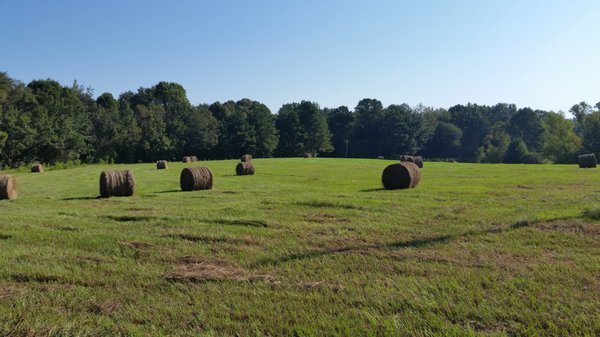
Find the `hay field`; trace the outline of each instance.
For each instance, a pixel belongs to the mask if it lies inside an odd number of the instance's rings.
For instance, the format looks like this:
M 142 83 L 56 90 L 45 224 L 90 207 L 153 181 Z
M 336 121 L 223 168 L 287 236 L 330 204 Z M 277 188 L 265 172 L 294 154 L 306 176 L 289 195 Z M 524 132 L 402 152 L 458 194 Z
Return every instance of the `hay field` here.
M 293 159 L 254 159 L 255 176 L 235 176 L 236 160 L 193 163 L 170 163 L 167 170 L 156 170 L 156 164 L 100 165 L 39 173 L 15 172 L 20 196 L 16 201 L 0 201 L 0 336 L 338 336 L 431 336 L 600 335 L 600 170 L 583 170 L 574 165 L 496 165 L 425 162 L 420 184 L 415 189 L 386 191 L 381 188 L 381 170 L 394 161 L 349 159 L 301 158 Z M 129 168 L 135 172 L 136 194 L 132 197 L 97 199 L 100 171 Z M 214 189 L 206 191 L 180 192 L 179 177 L 182 168 L 206 164 L 214 173 Z

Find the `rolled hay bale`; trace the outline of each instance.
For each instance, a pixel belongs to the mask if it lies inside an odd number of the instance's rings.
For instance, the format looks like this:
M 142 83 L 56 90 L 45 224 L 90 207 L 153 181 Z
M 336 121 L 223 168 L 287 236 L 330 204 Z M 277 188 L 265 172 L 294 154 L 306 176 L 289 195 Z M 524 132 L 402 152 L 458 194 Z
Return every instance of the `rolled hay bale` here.
M 240 161 L 243 162 L 250 162 L 253 158 L 251 154 L 246 154 L 242 156 L 241 157 Z
M 0 199 L 4 199 L 13 200 L 17 198 L 18 194 L 17 192 L 16 181 L 14 177 L 10 175 L 3 175 L 1 176 L 0 177 Z
M 383 156 L 377 156 L 377 159 L 385 159 L 385 157 Z
M 596 168 L 597 166 L 597 161 L 595 155 L 596 154 L 586 154 L 578 156 L 579 169 L 580 168 Z
M 31 168 L 31 172 L 36 173 L 40 173 L 44 172 L 44 170 L 42 164 L 33 164 Z
M 191 161 L 194 162 L 198 161 L 198 160 L 197 156 L 191 156 Z
M 419 168 L 423 168 L 423 166 L 424 162 L 422 157 L 420 156 L 413 156 L 413 163 L 416 164 Z
M 181 191 L 205 190 L 212 189 L 213 183 L 213 176 L 212 172 L 208 167 L 202 166 L 195 167 L 185 168 L 181 171 L 180 180 Z
M 131 196 L 134 194 L 135 186 L 135 180 L 132 171 L 128 170 L 115 170 L 113 171 L 103 171 L 100 176 L 100 193 L 101 197 L 106 198 L 112 196 Z
M 400 159 L 401 162 L 406 161 L 406 155 L 401 155 L 399 159 Z
M 255 169 L 252 163 L 248 162 L 241 162 L 237 164 L 236 169 L 236 174 L 239 175 L 254 175 L 255 171 Z
M 312 154 L 310 153 L 305 153 L 304 156 L 304 158 L 311 158 L 312 156 Z
M 391 164 L 385 168 L 382 174 L 382 182 L 385 189 L 400 189 L 413 188 L 417 186 L 420 180 L 421 176 L 420 170 L 417 165 L 411 162 L 400 162 L 402 163 Z
M 156 164 L 158 170 L 164 169 L 168 169 L 168 162 L 165 160 L 158 160 Z
M 192 157 L 190 156 L 184 156 L 182 160 L 183 163 L 188 163 L 192 162 Z

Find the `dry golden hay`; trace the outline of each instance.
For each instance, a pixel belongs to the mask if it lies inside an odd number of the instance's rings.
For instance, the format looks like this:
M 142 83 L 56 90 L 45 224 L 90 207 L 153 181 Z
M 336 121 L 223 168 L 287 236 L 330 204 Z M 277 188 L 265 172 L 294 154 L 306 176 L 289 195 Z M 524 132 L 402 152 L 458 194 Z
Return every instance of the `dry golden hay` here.
M 11 200 L 16 199 L 18 195 L 16 185 L 16 181 L 14 177 L 10 175 L 3 175 L 1 176 L 0 177 L 0 199 L 6 199 Z
M 213 183 L 213 176 L 212 172 L 208 167 L 202 166 L 195 167 L 185 168 L 181 171 L 180 180 L 181 191 L 205 190 L 212 189 Z
M 424 162 L 422 157 L 420 156 L 413 156 L 413 163 L 415 163 L 419 168 L 423 168 L 423 164 Z
M 236 174 L 239 175 L 254 175 L 255 171 L 255 169 L 252 163 L 248 162 L 241 162 L 237 164 L 236 169 Z
M 190 156 L 184 156 L 182 160 L 183 163 L 188 163 L 192 162 L 192 157 Z
M 580 168 L 596 168 L 597 166 L 597 161 L 595 155 L 596 154 L 586 154 L 578 156 L 579 169 Z
M 246 154 L 242 156 L 241 157 L 240 161 L 243 162 L 250 162 L 253 158 L 251 154 Z
M 44 170 L 42 164 L 33 164 L 31 168 L 31 172 L 38 173 L 44 172 Z
M 100 196 L 106 198 L 112 196 L 131 196 L 134 194 L 135 186 L 135 180 L 132 171 L 128 170 L 117 170 L 113 171 L 103 171 L 100 176 Z
M 382 174 L 382 182 L 385 189 L 398 189 L 413 188 L 417 186 L 421 178 L 421 174 L 418 166 L 411 162 L 400 162 L 402 163 L 391 164 L 385 168 Z
M 168 169 L 168 165 L 166 160 L 159 160 L 156 165 L 158 170 L 163 169 Z

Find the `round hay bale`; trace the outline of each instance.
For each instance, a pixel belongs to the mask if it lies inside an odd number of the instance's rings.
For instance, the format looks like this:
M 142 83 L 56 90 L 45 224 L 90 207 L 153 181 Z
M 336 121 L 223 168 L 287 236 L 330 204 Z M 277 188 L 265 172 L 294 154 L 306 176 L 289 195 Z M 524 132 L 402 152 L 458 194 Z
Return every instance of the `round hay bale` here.
M 252 163 L 248 162 L 241 162 L 237 164 L 236 169 L 236 174 L 239 175 L 254 175 L 255 171 L 255 169 Z
M 100 176 L 100 193 L 101 197 L 106 198 L 112 196 L 131 196 L 134 194 L 135 186 L 135 180 L 132 171 L 128 170 L 115 170 L 113 171 L 103 171 Z
M 385 157 L 383 156 L 377 156 L 377 159 L 385 159 Z
M 184 156 L 182 160 L 183 163 L 188 163 L 192 162 L 192 157 L 190 156 Z
M 385 189 L 398 189 L 413 188 L 417 186 L 420 180 L 421 174 L 418 166 L 410 162 L 400 162 L 402 163 L 391 164 L 385 168 L 382 174 L 382 182 Z
M 17 192 L 16 181 L 14 177 L 10 175 L 3 175 L 1 176 L 0 177 L 0 199 L 4 199 L 13 200 L 17 198 L 18 194 Z
M 251 154 L 246 154 L 242 156 L 241 157 L 241 162 L 250 162 L 253 158 Z
M 199 161 L 198 160 L 197 156 L 191 156 L 192 163 L 193 162 Z
M 181 173 L 180 178 L 181 191 L 205 190 L 212 189 L 213 183 L 213 175 L 211 170 L 207 167 L 203 166 L 196 167 L 184 168 Z
M 423 168 L 423 166 L 424 162 L 422 157 L 420 156 L 413 156 L 413 163 L 415 163 L 419 168 Z
M 401 162 L 406 161 L 406 155 L 401 155 L 399 159 L 400 159 Z
M 36 173 L 40 173 L 44 172 L 44 170 L 42 164 L 33 164 L 31 168 L 31 172 Z
M 304 158 L 311 158 L 312 156 L 312 154 L 310 153 L 305 153 L 304 156 Z
M 168 169 L 168 165 L 166 160 L 159 160 L 156 165 L 158 170 L 163 169 Z
M 414 163 L 414 157 L 412 156 L 406 156 L 405 159 L 406 162 L 409 162 Z
M 596 168 L 597 166 L 597 162 L 595 154 L 585 154 L 578 156 L 579 169 L 580 168 Z

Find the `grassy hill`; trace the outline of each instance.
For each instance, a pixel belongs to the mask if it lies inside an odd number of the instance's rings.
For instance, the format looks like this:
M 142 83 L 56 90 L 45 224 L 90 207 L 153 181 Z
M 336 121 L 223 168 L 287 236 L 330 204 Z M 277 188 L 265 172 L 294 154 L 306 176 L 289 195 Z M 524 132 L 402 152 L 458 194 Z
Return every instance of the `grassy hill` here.
M 583 170 L 574 165 L 497 165 L 425 162 L 421 182 L 416 189 L 391 191 L 381 190 L 381 171 L 393 161 L 349 159 L 255 159 L 256 176 L 234 176 L 236 160 L 169 164 L 169 170 L 156 170 L 154 164 L 89 166 L 41 173 L 15 173 L 19 188 L 19 200 L 0 202 L 0 336 L 111 336 L 115 335 L 240 336 L 291 335 L 303 336 L 364 335 L 421 336 L 600 335 L 600 174 L 597 169 Z M 101 170 L 131 168 L 137 181 L 135 197 L 98 199 L 98 181 Z M 179 175 L 182 167 L 207 164 L 216 176 L 213 191 L 179 192 Z

